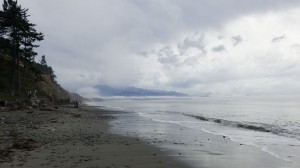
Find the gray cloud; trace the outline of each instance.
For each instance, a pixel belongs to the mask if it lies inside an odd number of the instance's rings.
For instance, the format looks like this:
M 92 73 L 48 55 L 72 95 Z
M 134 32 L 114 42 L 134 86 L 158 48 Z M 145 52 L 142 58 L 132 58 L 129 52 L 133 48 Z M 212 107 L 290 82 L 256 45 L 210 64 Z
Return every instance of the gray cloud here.
M 219 45 L 212 48 L 213 53 L 214 52 L 221 52 L 226 50 L 226 49 L 224 45 Z
M 203 56 L 204 55 L 207 53 L 206 47 L 205 49 L 206 45 L 206 44 L 204 40 L 204 34 L 198 35 L 195 34 L 193 37 L 187 37 L 181 42 L 177 45 L 179 50 L 180 54 L 184 55 L 190 48 L 195 48 L 201 51 Z
M 156 53 L 158 56 L 158 61 L 163 64 L 177 64 L 179 60 L 178 59 L 178 55 L 174 53 L 173 49 L 170 48 L 172 47 L 167 46 L 163 48 L 158 51 L 158 53 Z
M 280 35 L 282 36 L 275 37 L 270 41 L 273 43 L 275 43 L 280 42 L 287 37 L 285 36 L 287 35 Z
M 242 37 L 239 35 L 235 36 L 232 36 L 231 38 L 233 42 L 233 46 L 235 46 L 239 44 L 243 41 Z
M 212 43 L 206 36 L 205 30 L 221 30 L 226 23 L 237 19 L 242 16 L 247 15 L 290 10 L 299 6 L 300 0 L 228 0 L 224 1 L 216 0 L 193 0 L 189 1 L 175 0 L 169 1 L 153 0 L 149 1 L 139 0 L 85 0 L 72 0 L 72 2 L 65 0 L 53 0 L 49 1 L 32 0 L 20 2 L 23 7 L 29 8 L 30 20 L 37 25 L 37 29 L 45 34 L 45 40 L 41 44 L 39 51 L 41 55 L 46 55 L 48 64 L 52 65 L 58 76 L 58 80 L 65 88 L 73 91 L 80 90 L 87 93 L 92 92 L 91 86 L 98 84 L 119 85 L 137 85 L 141 83 L 150 87 L 160 86 L 165 88 L 187 86 L 192 87 L 210 78 L 198 79 L 200 75 L 214 76 L 205 69 L 195 70 L 196 65 L 206 67 L 202 63 L 212 52 L 207 52 L 211 47 L 214 52 L 220 52 L 225 50 L 225 46 L 232 45 L 225 42 Z M 247 41 L 242 41 L 241 35 L 232 37 L 233 45 L 241 46 Z M 181 84 L 173 85 L 182 76 L 186 77 Z M 212 66 L 221 66 L 213 62 L 206 62 Z M 220 75 L 215 76 L 221 80 L 226 80 Z M 221 43 L 225 45 L 216 46 Z M 211 66 L 206 69 L 213 69 Z M 192 32 L 201 32 L 201 34 Z M 229 46 L 226 50 L 230 50 Z
M 197 36 L 193 37 L 195 38 L 187 37 L 182 41 L 184 42 L 179 43 L 178 46 L 180 49 L 184 49 L 185 50 L 191 47 L 196 47 L 194 48 L 202 49 L 204 45 L 203 43 L 204 35 L 202 35 L 198 37 Z
M 199 25 L 214 26 L 219 26 L 225 21 L 232 18 L 240 16 L 241 14 L 258 13 L 269 11 L 280 10 L 290 8 L 300 4 L 300 2 L 296 0 L 292 0 L 288 1 L 284 0 L 266 0 L 262 1 L 256 0 L 228 0 L 224 1 L 216 0 L 212 0 L 208 1 L 204 0 L 197 0 L 190 2 L 179 0 L 175 0 L 174 4 L 175 4 L 180 8 L 182 12 L 181 14 L 185 24 L 191 27 L 198 27 Z
M 219 40 L 225 39 L 224 38 L 224 37 L 220 35 L 216 38 Z

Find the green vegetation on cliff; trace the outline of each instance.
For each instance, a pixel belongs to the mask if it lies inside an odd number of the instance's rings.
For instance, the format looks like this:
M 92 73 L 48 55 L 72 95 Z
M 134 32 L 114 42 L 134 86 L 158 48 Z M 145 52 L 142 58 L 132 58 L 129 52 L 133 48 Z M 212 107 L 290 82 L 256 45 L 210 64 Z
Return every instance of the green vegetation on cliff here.
M 58 99 L 68 99 L 69 95 L 67 92 L 58 85 L 55 79 L 56 77 L 51 66 L 48 66 L 44 55 L 40 62 L 36 62 L 35 58 L 38 54 L 34 49 L 40 46 L 35 43 L 44 39 L 44 34 L 35 30 L 35 25 L 29 21 L 28 9 L 22 8 L 17 1 L 11 0 L 3 0 L 2 10 L 0 10 L 0 99 L 14 99 L 26 96 L 29 91 L 37 91 L 38 95 L 41 96 Z

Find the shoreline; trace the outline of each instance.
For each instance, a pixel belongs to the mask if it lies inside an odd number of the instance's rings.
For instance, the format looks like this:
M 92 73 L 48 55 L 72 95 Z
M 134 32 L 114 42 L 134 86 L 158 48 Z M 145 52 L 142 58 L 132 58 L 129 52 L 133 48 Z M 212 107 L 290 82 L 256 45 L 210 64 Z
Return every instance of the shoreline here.
M 283 161 L 253 146 L 234 142 L 228 137 L 220 135 L 216 135 L 201 131 L 196 133 L 193 129 L 178 124 L 158 122 L 140 116 L 134 112 L 126 112 L 115 110 L 104 109 L 87 106 L 83 106 L 77 109 L 70 106 L 55 106 L 38 109 L 34 109 L 22 111 L 0 111 L 0 167 L 6 168 L 17 167 L 85 167 L 94 168 L 98 167 L 111 168 L 119 167 L 132 168 L 161 168 L 165 167 L 184 168 L 192 167 L 199 168 L 221 168 L 226 167 L 237 168 L 241 167 L 250 168 L 256 167 L 289 168 L 295 168 L 299 166 Z
M 117 118 L 110 123 L 112 127 L 112 131 L 121 135 L 135 137 L 139 137 L 146 142 L 159 148 L 165 151 L 168 151 L 175 156 L 181 155 L 177 158 L 191 166 L 189 167 L 208 167 L 221 168 L 226 167 L 237 168 L 241 167 L 248 168 L 262 167 L 283 168 L 281 167 L 290 168 L 295 168 L 299 166 L 298 164 L 290 160 L 283 159 L 275 154 L 271 153 L 265 149 L 258 146 L 248 144 L 247 142 L 238 142 L 233 140 L 228 136 L 206 132 L 202 130 L 196 129 L 179 124 L 175 122 L 159 121 L 155 119 L 144 117 L 135 112 L 128 112 L 124 113 L 116 113 L 111 115 Z M 297 150 L 297 145 L 294 150 Z M 300 157 L 298 156 L 290 156 L 293 157 Z
M 115 112 L 86 106 L 76 109 L 70 106 L 57 106 L 59 108 L 49 107 L 38 110 L 34 109 L 23 111 L 0 111 L 0 168 L 21 167 L 106 167 L 142 167 L 146 168 L 161 167 L 189 167 L 188 165 L 180 161 L 177 156 L 172 155 L 168 152 L 160 149 L 141 140 L 137 137 L 128 137 L 115 134 L 110 132 L 108 122 L 115 118 L 110 115 Z

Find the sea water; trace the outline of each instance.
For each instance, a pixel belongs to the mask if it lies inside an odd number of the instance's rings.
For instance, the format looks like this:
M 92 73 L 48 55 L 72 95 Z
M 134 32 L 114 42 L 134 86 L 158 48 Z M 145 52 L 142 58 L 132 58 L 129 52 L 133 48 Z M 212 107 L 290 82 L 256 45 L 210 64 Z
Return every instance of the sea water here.
M 90 105 L 98 105 L 108 109 L 135 113 L 127 120 L 123 118 L 123 122 L 138 122 L 132 119 L 135 115 L 147 119 L 142 122 L 150 121 L 161 125 L 165 124 L 178 125 L 188 128 L 197 134 L 198 130 L 215 135 L 220 135 L 228 137 L 235 142 L 253 146 L 277 159 L 291 163 L 297 166 L 300 165 L 300 99 L 294 98 L 279 98 L 245 97 L 224 97 L 220 98 L 204 97 L 197 98 L 193 97 L 181 98 L 159 98 L 155 97 L 133 98 L 108 98 L 95 102 L 89 102 Z M 166 127 L 165 133 L 172 131 L 172 127 Z M 121 128 L 128 133 L 131 128 L 124 128 L 122 125 Z

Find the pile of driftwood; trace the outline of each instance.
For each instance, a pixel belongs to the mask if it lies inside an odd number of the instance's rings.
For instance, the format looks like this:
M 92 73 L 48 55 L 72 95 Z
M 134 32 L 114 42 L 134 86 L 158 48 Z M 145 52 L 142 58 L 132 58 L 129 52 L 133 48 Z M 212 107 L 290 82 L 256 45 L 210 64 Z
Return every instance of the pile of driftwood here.
M 25 99 L 19 99 L 13 102 L 9 102 L 5 100 L 0 100 L 0 109 L 17 110 L 24 110 L 28 109 L 37 108 L 45 107 L 49 105 L 52 105 L 52 102 L 47 98 L 32 98 L 28 99 L 29 98 Z

